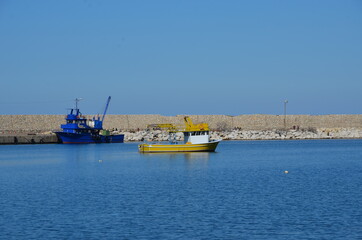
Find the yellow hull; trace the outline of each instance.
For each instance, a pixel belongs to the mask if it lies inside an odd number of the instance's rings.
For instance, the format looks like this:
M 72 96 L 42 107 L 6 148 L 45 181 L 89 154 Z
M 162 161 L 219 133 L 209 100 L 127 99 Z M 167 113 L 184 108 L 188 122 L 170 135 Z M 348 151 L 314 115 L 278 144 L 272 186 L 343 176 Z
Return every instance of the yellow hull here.
M 220 141 L 211 141 L 213 142 L 198 144 L 140 144 L 138 147 L 140 152 L 150 153 L 165 152 L 214 152 L 217 146 Z

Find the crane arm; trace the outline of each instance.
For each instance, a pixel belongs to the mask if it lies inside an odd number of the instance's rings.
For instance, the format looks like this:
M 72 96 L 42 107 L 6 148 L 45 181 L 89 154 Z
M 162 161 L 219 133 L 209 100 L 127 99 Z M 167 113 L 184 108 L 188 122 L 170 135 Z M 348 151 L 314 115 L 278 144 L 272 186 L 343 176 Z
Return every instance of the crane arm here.
M 186 131 L 209 131 L 209 128 L 207 123 L 193 124 L 193 123 L 190 117 L 186 116 L 185 118 L 184 116 L 184 120 L 186 127 Z
M 111 96 L 109 96 L 107 100 L 106 106 L 102 117 L 102 122 L 103 122 L 108 108 L 111 98 Z
M 163 129 L 168 131 L 171 132 L 180 132 L 203 131 L 208 131 L 210 130 L 208 124 L 206 123 L 194 124 L 191 119 L 190 117 L 186 116 L 184 119 L 185 127 L 180 127 L 170 123 L 160 124 L 151 124 L 147 125 L 148 130 L 149 129 L 153 129 L 155 128 L 163 130 Z

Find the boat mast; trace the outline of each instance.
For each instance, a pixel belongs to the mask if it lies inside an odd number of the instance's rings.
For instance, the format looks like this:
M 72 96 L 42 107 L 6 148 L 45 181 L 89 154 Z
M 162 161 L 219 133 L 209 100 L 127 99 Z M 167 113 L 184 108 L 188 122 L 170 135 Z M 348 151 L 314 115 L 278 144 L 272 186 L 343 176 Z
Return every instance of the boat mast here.
M 111 96 L 109 96 L 107 100 L 106 106 L 103 114 L 101 122 L 102 121 L 103 122 L 108 108 L 110 100 L 111 100 Z
M 82 101 L 82 98 L 76 98 L 75 101 L 76 105 L 75 109 L 78 110 L 78 103 L 81 99 Z

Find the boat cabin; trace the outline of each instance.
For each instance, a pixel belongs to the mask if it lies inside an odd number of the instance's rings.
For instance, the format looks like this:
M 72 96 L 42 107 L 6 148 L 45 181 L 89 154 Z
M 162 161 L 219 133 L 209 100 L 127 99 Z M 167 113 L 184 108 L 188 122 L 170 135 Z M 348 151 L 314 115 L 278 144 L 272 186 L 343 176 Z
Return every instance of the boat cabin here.
M 210 131 L 193 131 L 189 132 L 184 132 L 184 141 L 185 143 L 198 144 L 203 143 L 207 143 L 210 141 L 209 132 Z

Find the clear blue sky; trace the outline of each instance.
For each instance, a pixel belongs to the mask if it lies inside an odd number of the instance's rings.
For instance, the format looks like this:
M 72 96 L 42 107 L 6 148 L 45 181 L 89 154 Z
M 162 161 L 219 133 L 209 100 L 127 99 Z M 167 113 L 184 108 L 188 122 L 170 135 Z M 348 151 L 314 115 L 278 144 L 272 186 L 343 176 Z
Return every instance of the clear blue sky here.
M 84 99 L 80 104 L 83 114 L 101 113 L 109 94 L 112 98 L 109 114 L 160 114 L 165 115 L 188 114 L 224 114 L 229 115 L 252 114 L 283 114 L 283 100 L 288 99 L 288 114 L 361 114 L 362 108 L 362 0 L 332 0 L 274 1 L 270 0 L 186 1 L 109 1 L 45 0 L 23 1 L 0 0 L 0 114 L 65 114 L 68 108 L 73 106 L 73 98 L 80 97 Z

